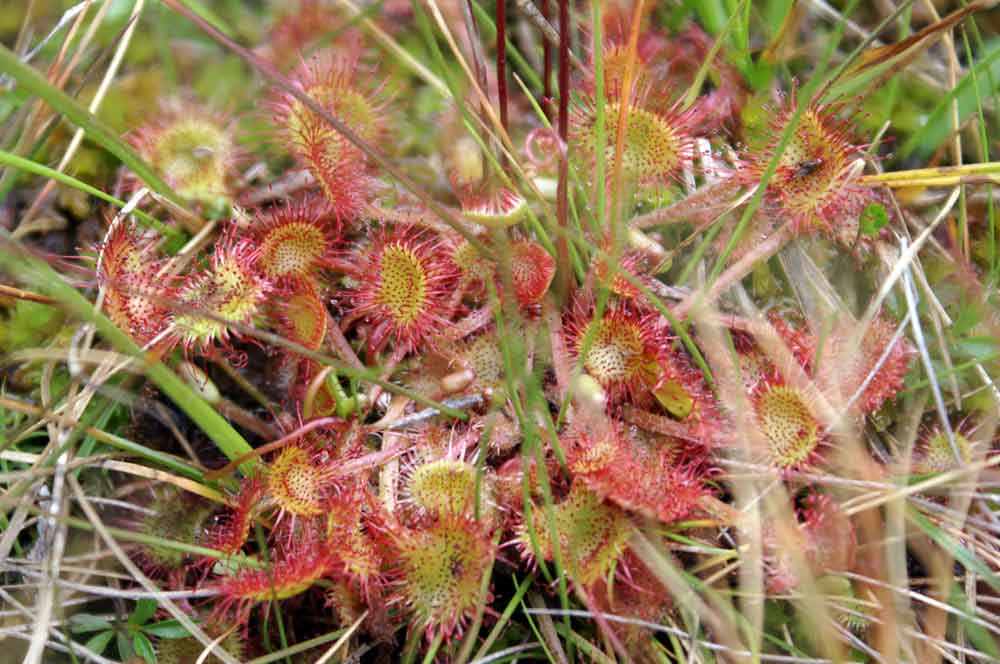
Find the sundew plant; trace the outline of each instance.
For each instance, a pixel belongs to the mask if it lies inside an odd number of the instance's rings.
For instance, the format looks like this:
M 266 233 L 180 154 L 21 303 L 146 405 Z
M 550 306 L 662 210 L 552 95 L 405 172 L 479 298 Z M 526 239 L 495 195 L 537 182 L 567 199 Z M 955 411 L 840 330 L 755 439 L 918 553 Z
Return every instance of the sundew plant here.
M 0 661 L 127 663 L 342 662 L 956 663 L 1000 661 L 1000 325 L 997 137 L 1000 133 L 1000 15 L 990 0 L 661 0 L 218 0 L 13 0 L 0 7 L 0 581 Z

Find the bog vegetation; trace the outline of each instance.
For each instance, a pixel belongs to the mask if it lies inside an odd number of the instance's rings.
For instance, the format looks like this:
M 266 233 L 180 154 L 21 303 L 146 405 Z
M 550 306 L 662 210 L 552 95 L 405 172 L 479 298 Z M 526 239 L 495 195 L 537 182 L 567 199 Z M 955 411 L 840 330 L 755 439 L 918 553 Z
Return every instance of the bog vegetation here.
M 0 9 L 0 376 L 1 634 L 26 661 L 161 662 L 985 662 L 1000 659 L 1000 538 L 996 436 L 1000 406 L 996 165 L 1000 24 L 991 2 L 655 2 L 312 0 L 279 3 L 116 0 L 75 4 L 18 2 Z

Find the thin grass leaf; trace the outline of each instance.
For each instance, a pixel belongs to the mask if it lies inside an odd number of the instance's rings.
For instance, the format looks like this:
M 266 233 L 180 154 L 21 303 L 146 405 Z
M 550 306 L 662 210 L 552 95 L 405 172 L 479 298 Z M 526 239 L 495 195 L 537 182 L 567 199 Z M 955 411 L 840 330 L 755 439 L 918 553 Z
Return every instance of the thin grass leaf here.
M 50 266 L 26 252 L 19 244 L 11 240 L 8 231 L 0 229 L 0 240 L 6 246 L 0 246 L 0 268 L 57 300 L 72 314 L 82 321 L 92 323 L 100 334 L 121 352 L 136 358 L 143 358 L 143 352 L 128 335 L 120 330 Z M 158 388 L 200 427 L 205 434 L 231 459 L 238 458 L 253 451 L 245 439 L 195 391 L 167 367 L 158 361 L 143 361 L 145 371 Z M 255 464 L 251 462 L 242 466 L 245 472 L 251 471 Z
M 899 150 L 901 156 L 906 157 L 916 155 L 924 159 L 939 147 L 953 132 L 950 115 L 953 103 L 957 100 L 959 108 L 959 122 L 963 122 L 975 110 L 977 102 L 977 93 L 976 82 L 981 79 L 1000 81 L 1000 42 L 994 41 L 956 85 L 943 96 L 928 116 L 924 125 L 905 140 Z M 985 91 L 992 95 L 1000 92 L 1000 84 Z
M 928 518 L 911 506 L 907 511 L 907 518 L 957 561 L 980 576 L 984 582 L 996 591 L 1000 592 L 1000 576 L 975 554 L 951 536 L 943 531 Z
M 996 637 L 992 636 L 977 621 L 971 620 L 966 616 L 975 616 L 974 612 L 969 605 L 969 601 L 960 584 L 952 584 L 951 592 L 949 596 L 949 604 L 959 612 L 958 620 L 969 639 L 977 649 L 987 654 L 995 660 L 1000 661 L 1000 646 Z
M 183 208 L 185 203 L 175 191 L 154 172 L 152 168 L 126 143 L 94 115 L 90 113 L 62 91 L 53 86 L 31 67 L 22 63 L 17 56 L 0 43 L 0 71 L 9 74 L 24 89 L 38 96 L 68 120 L 84 131 L 89 138 L 100 145 L 133 171 L 151 190 Z

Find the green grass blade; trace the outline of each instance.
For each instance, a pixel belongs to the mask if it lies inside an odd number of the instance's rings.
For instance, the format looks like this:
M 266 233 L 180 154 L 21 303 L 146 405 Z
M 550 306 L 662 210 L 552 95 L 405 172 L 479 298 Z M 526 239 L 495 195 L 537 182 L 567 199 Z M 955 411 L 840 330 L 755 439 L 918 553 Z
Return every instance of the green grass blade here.
M 20 62 L 17 56 L 5 46 L 0 43 L 0 71 L 10 75 L 26 90 L 38 96 L 64 117 L 86 133 L 89 138 L 99 144 L 128 167 L 153 191 L 183 208 L 184 202 L 180 197 L 166 182 L 161 179 L 141 157 L 111 129 L 66 94 L 53 86 L 33 68 Z
M 958 620 L 969 639 L 976 648 L 988 654 L 996 661 L 1000 661 L 1000 646 L 995 638 L 980 624 L 967 618 L 974 616 L 974 612 L 970 609 L 968 599 L 959 584 L 954 584 L 948 602 L 960 613 Z
M 82 321 L 94 324 L 98 332 L 121 352 L 131 356 L 142 357 L 142 351 L 127 334 L 118 328 L 50 266 L 22 249 L 19 244 L 11 240 L 9 232 L 2 230 L 0 238 L 6 246 L 0 249 L 0 268 L 60 302 L 68 311 Z M 159 362 L 150 362 L 145 365 L 147 375 L 167 397 L 171 399 L 217 446 L 229 459 L 235 459 L 253 451 L 245 439 L 217 412 L 168 367 Z M 240 466 L 245 473 L 253 469 L 255 462 L 246 462 Z
M 541 79 L 508 36 L 506 40 L 507 52 L 513 63 L 531 86 L 537 90 L 541 91 L 543 86 Z M 483 30 L 483 38 L 487 41 L 496 41 L 496 27 L 492 16 L 481 7 L 479 2 L 471 2 L 473 11 Z
M 12 153 L 0 150 L 0 164 L 21 170 L 25 172 L 47 178 L 82 191 L 99 199 L 120 208 L 126 206 L 125 202 L 73 177 Z M 177 230 L 166 225 L 142 211 L 135 208 L 132 213 L 147 225 L 165 235 L 174 236 L 180 235 Z
M 592 0 L 592 10 L 593 38 L 592 42 L 595 92 L 594 97 L 594 137 L 596 146 L 604 146 L 606 142 L 606 99 L 604 65 L 604 46 L 602 0 Z M 605 224 L 606 203 L 605 199 L 606 149 L 596 149 L 595 153 L 594 166 L 594 196 L 595 204 L 594 213 L 595 219 L 591 230 L 602 231 Z
M 935 525 L 925 516 L 915 509 L 911 509 L 908 513 L 909 519 L 929 537 L 963 566 L 979 575 L 986 584 L 996 591 L 1000 592 L 1000 577 L 985 563 L 971 551 Z
M 924 126 L 909 137 L 901 146 L 900 154 L 903 158 L 917 152 L 922 158 L 931 154 L 952 134 L 951 117 L 952 104 L 957 98 L 959 105 L 959 123 L 964 123 L 969 114 L 975 110 L 978 90 L 974 88 L 974 83 L 979 80 L 990 80 L 989 74 L 1000 77 L 1000 43 L 994 42 L 990 51 L 983 56 L 956 85 L 954 89 L 943 95 L 934 110 L 930 113 Z M 993 89 L 985 91 L 991 95 L 998 90 Z
M 846 19 L 858 4 L 858 0 L 854 0 L 844 11 L 844 19 L 837 24 L 834 36 L 827 48 L 815 75 L 801 90 L 798 103 L 793 111 L 758 184 L 754 194 L 746 206 L 728 242 L 713 266 L 707 280 L 709 287 L 716 280 L 723 270 L 730 255 L 742 237 L 754 215 L 763 201 L 768 184 L 776 172 L 785 149 L 789 145 L 810 101 L 825 82 L 835 80 L 841 70 L 836 71 L 831 75 L 824 76 L 826 67 L 840 41 Z M 696 264 L 710 239 L 706 237 L 706 242 L 700 246 L 683 271 L 680 280 L 681 284 L 692 273 Z M 717 226 L 713 231 L 717 231 L 722 226 Z
M 716 37 L 715 41 L 699 67 L 693 81 L 683 99 L 683 108 L 690 108 L 698 97 L 712 65 L 724 42 L 735 27 L 745 12 L 742 6 L 727 19 L 722 29 Z M 749 5 L 748 0 L 744 0 L 743 5 Z
M 501 634 L 504 627 L 508 622 L 516 609 L 520 605 L 525 593 L 531 588 L 536 578 L 536 574 L 531 574 L 520 584 L 514 579 L 515 592 L 497 621 L 473 658 L 473 660 L 478 660 L 484 657 L 492 645 Z

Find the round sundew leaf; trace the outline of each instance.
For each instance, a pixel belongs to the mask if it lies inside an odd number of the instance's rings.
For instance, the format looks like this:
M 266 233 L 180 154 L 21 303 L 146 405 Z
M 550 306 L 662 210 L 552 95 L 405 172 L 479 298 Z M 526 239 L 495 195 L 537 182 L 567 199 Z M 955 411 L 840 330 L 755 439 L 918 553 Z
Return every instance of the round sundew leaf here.
M 568 463 L 573 476 L 599 497 L 625 510 L 667 523 L 673 523 L 690 515 L 707 491 L 703 481 L 706 472 L 699 466 L 680 459 L 674 444 L 645 437 L 637 431 L 615 424 L 602 431 L 589 426 L 570 431 L 563 441 Z
M 98 281 L 104 289 L 103 309 L 105 314 L 120 328 L 129 332 L 133 339 L 144 345 L 150 342 L 166 329 L 170 313 L 160 302 L 161 298 L 170 299 L 176 294 L 172 287 L 157 280 L 154 276 L 162 265 L 149 250 L 148 243 L 138 229 L 125 221 L 113 225 L 103 243 L 99 246 L 97 271 Z
M 617 507 L 607 504 L 596 494 L 578 482 L 574 482 L 569 494 L 564 500 L 553 507 L 553 514 L 563 556 L 564 564 L 568 566 L 576 582 L 582 585 L 588 585 L 606 574 L 624 550 L 633 527 L 626 513 Z M 549 521 L 544 507 L 536 506 L 532 510 L 534 534 L 541 556 L 548 561 L 553 559 L 554 549 L 549 528 Z M 531 552 L 531 533 L 526 522 L 519 529 L 518 538 L 524 551 Z M 571 557 L 567 559 L 567 552 L 571 552 Z
M 489 228 L 508 228 L 522 221 L 528 212 L 527 200 L 517 192 L 505 187 L 486 187 L 460 196 L 463 214 L 470 219 Z
M 959 457 L 957 458 L 945 431 L 939 428 L 923 437 L 918 447 L 916 454 L 917 458 L 914 467 L 918 472 L 927 473 L 945 472 L 960 467 L 971 459 L 972 451 L 972 445 L 966 436 L 958 431 L 953 431 L 953 438 Z
M 336 218 L 336 211 L 322 196 L 309 195 L 285 205 L 275 206 L 259 217 L 253 227 L 253 235 L 260 249 L 259 268 L 264 276 L 275 282 L 309 282 L 317 270 L 324 266 L 334 255 L 335 246 L 339 240 L 341 230 Z
M 815 418 L 802 394 L 796 389 L 783 385 L 768 385 L 763 386 L 755 395 L 754 402 L 755 415 L 760 431 L 767 441 L 768 447 L 767 452 L 771 463 L 782 469 L 793 469 L 808 463 L 820 444 L 822 434 L 820 424 Z
M 375 331 L 369 339 L 369 349 L 376 347 L 383 341 L 390 339 L 410 351 L 448 325 L 448 306 L 458 282 L 458 272 L 451 258 L 449 247 L 438 236 L 426 231 L 410 228 L 383 231 L 360 257 L 358 269 L 366 278 L 359 281 L 352 294 L 353 314 L 360 314 L 375 326 Z
M 528 241 L 513 243 L 511 248 L 510 267 L 516 296 L 519 303 L 523 306 L 539 302 L 543 298 L 551 283 L 555 273 L 555 260 L 540 244 Z
M 685 114 L 672 111 L 661 112 L 645 106 L 646 93 L 627 103 L 624 109 L 626 125 L 621 161 L 622 175 L 643 184 L 665 183 L 676 178 L 684 162 L 690 157 L 692 146 L 687 125 L 688 119 Z M 596 117 L 592 104 L 573 112 L 570 131 L 571 140 L 593 161 L 598 149 L 604 150 L 609 173 L 613 172 L 616 159 L 618 127 L 623 108 L 621 101 L 616 99 L 605 104 L 605 146 L 597 146 Z
M 270 496 L 277 502 L 281 509 L 297 516 L 306 517 L 320 516 L 325 511 L 322 499 L 324 471 L 315 465 L 306 450 L 296 445 L 291 445 L 283 449 L 278 456 L 270 465 L 267 477 L 267 485 Z
M 476 502 L 477 470 L 473 464 L 457 460 L 442 459 L 421 464 L 414 468 L 410 475 L 408 488 L 410 496 L 419 507 L 431 514 L 459 516 L 473 514 Z M 487 507 L 487 482 L 479 482 L 480 507 Z
M 301 163 L 305 165 L 316 179 L 338 219 L 351 219 L 360 212 L 370 187 L 369 165 L 363 152 L 292 95 L 284 93 L 277 102 L 278 123 L 282 128 L 285 139 Z M 296 83 L 328 113 L 342 123 L 367 144 L 378 144 L 384 140 L 386 105 L 380 94 L 381 83 L 362 68 L 354 54 L 337 53 L 317 56 L 299 68 L 294 76 Z
M 811 103 L 804 111 L 779 161 L 779 165 L 767 187 L 767 200 L 777 208 L 776 214 L 788 220 L 796 232 L 842 229 L 848 221 L 853 224 L 865 203 L 871 200 L 868 191 L 859 189 L 851 176 L 858 160 L 860 147 L 853 142 L 847 121 L 838 117 L 838 106 Z M 756 184 L 765 171 L 773 153 L 770 147 L 747 154 L 747 167 L 739 177 L 749 184 Z M 783 134 L 795 111 L 794 96 L 790 96 L 787 104 L 776 112 L 772 124 L 773 141 Z
M 136 522 L 133 529 L 145 535 L 191 544 L 198 541 L 213 512 L 212 505 L 199 501 L 190 500 L 190 496 L 170 485 L 165 485 L 152 492 L 152 500 L 145 506 L 147 510 Z M 184 569 L 188 562 L 187 555 L 182 551 L 150 543 L 142 545 L 138 550 L 138 560 L 148 573 L 157 575 Z M 139 619 L 150 609 L 148 604 L 136 608 Z
M 465 345 L 461 351 L 461 356 L 475 375 L 476 384 L 485 387 L 494 387 L 502 385 L 504 381 L 504 361 L 500 344 L 494 333 L 480 335 Z
M 663 118 L 645 109 L 631 108 L 626 112 L 627 124 L 622 164 L 625 171 L 630 175 L 647 179 L 667 178 L 676 172 L 680 165 L 683 148 L 682 136 Z M 617 136 L 619 116 L 619 105 L 613 104 L 607 108 L 608 124 L 606 134 L 608 138 L 607 156 L 609 163 L 613 163 L 615 157 L 613 140 Z
M 599 321 L 592 322 L 592 328 L 584 335 L 593 334 L 593 341 L 585 355 L 584 364 L 590 374 L 596 378 L 604 387 L 616 383 L 624 383 L 644 374 L 644 370 L 648 365 L 643 356 L 645 345 L 641 331 L 637 325 L 629 325 L 627 321 L 615 321 L 606 316 Z
M 321 346 L 326 335 L 328 320 L 326 307 L 316 292 L 312 289 L 298 291 L 290 296 L 283 304 L 283 319 L 282 331 L 288 335 L 289 339 L 311 350 L 318 350 Z
M 379 261 L 380 282 L 375 297 L 375 302 L 389 310 L 399 325 L 405 327 L 413 324 L 421 314 L 426 303 L 428 287 L 426 272 L 418 256 L 401 244 L 393 244 L 384 248 Z
M 175 333 L 189 350 L 194 347 L 205 348 L 216 342 L 226 342 L 232 333 L 227 323 L 248 323 L 255 314 L 273 285 L 258 272 L 259 249 L 251 240 L 237 236 L 235 224 L 217 242 L 210 261 L 210 269 L 190 274 L 179 289 L 178 300 L 195 311 L 178 311 L 173 318 Z M 201 315 L 201 311 L 207 312 L 222 320 Z
M 261 264 L 268 276 L 279 278 L 287 276 L 307 276 L 321 255 L 326 239 L 320 230 L 307 224 L 284 225 L 269 233 L 262 251 Z
M 198 193 L 190 191 L 196 188 L 198 178 L 204 178 L 209 183 L 219 178 L 219 172 L 223 170 L 215 159 L 216 150 L 211 147 L 227 141 L 224 133 L 213 127 L 189 121 L 183 121 L 172 127 L 162 135 L 155 145 L 154 156 L 163 173 L 181 185 L 180 194 Z
M 170 184 L 181 197 L 218 211 L 229 209 L 233 175 L 240 153 L 226 118 L 184 101 L 173 100 L 162 107 L 157 120 L 135 132 L 130 140 L 144 159 Z
M 494 263 L 482 257 L 475 247 L 466 240 L 462 240 L 454 249 L 452 259 L 459 270 L 463 283 L 470 284 L 492 278 L 495 268 Z
M 400 594 L 413 611 L 419 623 L 429 634 L 439 633 L 449 636 L 458 630 L 474 611 L 479 599 L 483 576 L 492 566 L 495 550 L 486 534 L 470 519 L 450 517 L 431 522 L 421 527 L 406 530 L 399 540 Z
M 586 372 L 606 391 L 610 403 L 620 403 L 623 398 L 644 395 L 656 381 L 659 371 L 657 365 L 660 354 L 660 333 L 655 316 L 627 302 L 614 302 L 606 308 L 601 318 L 594 319 L 594 302 L 580 298 L 569 314 L 564 326 L 568 348 L 581 363 Z
M 298 536 L 290 539 L 286 545 L 273 550 L 273 557 L 270 565 L 263 569 L 244 568 L 221 580 L 217 586 L 221 598 L 216 611 L 221 615 L 232 609 L 236 610 L 236 621 L 243 624 L 247 621 L 254 606 L 259 603 L 288 599 L 309 590 L 314 584 L 329 573 L 335 562 L 335 552 L 329 550 L 314 536 L 307 531 L 301 531 Z

